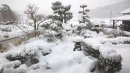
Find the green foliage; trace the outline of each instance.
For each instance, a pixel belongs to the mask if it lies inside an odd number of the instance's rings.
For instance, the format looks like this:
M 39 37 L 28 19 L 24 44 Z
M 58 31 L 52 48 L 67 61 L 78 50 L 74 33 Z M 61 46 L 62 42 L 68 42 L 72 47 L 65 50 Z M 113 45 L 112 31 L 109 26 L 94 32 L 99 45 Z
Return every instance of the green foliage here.
M 63 23 L 64 21 L 66 23 L 68 21 L 73 17 L 72 12 L 69 12 L 71 8 L 71 5 L 66 6 L 62 5 L 63 4 L 59 1 L 55 1 L 57 2 L 52 3 L 52 7 L 51 7 L 53 11 L 54 15 L 50 15 L 49 18 L 51 18 L 51 19 L 59 21 Z
M 103 28 L 102 32 L 107 35 L 108 35 L 108 38 L 115 38 L 120 36 L 124 36 L 128 37 L 128 35 L 124 33 L 126 32 L 119 30 L 117 30 L 113 29 L 109 31 L 110 30 L 104 29 Z
M 86 23 L 86 28 L 88 29 L 92 29 L 93 25 L 94 26 L 88 19 L 88 23 Z
M 87 45 L 84 43 L 84 47 L 83 45 L 84 49 L 83 50 L 86 55 L 89 55 L 93 57 L 97 58 L 101 55 L 100 54 L 99 50 L 95 50 L 94 48 L 91 47 L 93 46 Z
M 11 61 L 13 61 L 17 60 L 21 61 L 22 64 L 26 64 L 26 62 L 32 63 L 31 64 L 31 65 L 35 64 L 39 62 L 38 57 L 38 56 L 37 52 L 32 51 L 34 50 L 30 50 L 29 52 L 25 52 L 25 50 L 23 51 L 24 55 L 21 53 L 19 53 L 16 55 L 15 56 L 11 54 L 6 55 L 6 58 Z M 35 53 L 32 53 L 30 52 L 34 52 Z
M 48 30 L 52 30 L 58 32 L 62 30 L 62 23 L 57 21 L 50 20 L 48 21 L 43 23 L 42 27 L 43 27 Z
M 111 61 L 113 60 L 109 59 L 102 57 L 102 56 L 99 51 L 100 50 L 95 50 L 94 47 L 93 49 L 91 45 L 86 45 L 88 44 L 83 43 L 83 48 L 84 46 L 83 52 L 84 50 L 85 55 L 89 55 L 98 59 L 99 68 L 105 71 L 105 73 L 114 73 L 121 70 L 122 68 L 122 64 L 121 63 L 122 61 L 117 62 L 115 61 Z M 121 58 L 121 60 L 122 60 L 122 59 Z
M 99 66 L 101 69 L 105 70 L 106 73 L 114 73 L 121 70 L 122 68 L 121 60 L 120 62 L 114 62 L 109 59 L 106 59 L 101 56 L 98 58 Z
M 87 9 L 86 10 L 87 6 L 86 4 L 82 4 L 84 5 L 80 5 L 80 8 L 83 10 L 78 12 L 81 14 L 82 14 L 82 20 L 79 21 L 83 23 L 90 22 L 88 18 L 90 17 L 86 14 L 90 11 Z

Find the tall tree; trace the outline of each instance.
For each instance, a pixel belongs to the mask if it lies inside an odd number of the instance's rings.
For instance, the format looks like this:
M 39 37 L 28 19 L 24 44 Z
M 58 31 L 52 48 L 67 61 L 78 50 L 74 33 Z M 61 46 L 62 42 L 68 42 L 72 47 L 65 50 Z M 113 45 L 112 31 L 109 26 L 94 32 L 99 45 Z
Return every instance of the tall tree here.
M 87 6 L 86 4 L 82 4 L 81 6 L 80 4 L 80 8 L 83 10 L 79 11 L 80 14 L 82 14 L 82 21 L 83 23 L 88 22 L 89 22 L 89 18 L 88 20 L 89 16 L 86 14 L 90 11 L 87 9 L 86 10 Z
M 65 23 L 73 17 L 72 12 L 70 12 L 71 6 L 71 5 L 66 6 L 62 5 L 63 4 L 59 1 L 55 1 L 57 2 L 52 3 L 52 9 L 54 14 L 50 16 L 53 20 L 57 20 L 63 23 L 65 22 Z

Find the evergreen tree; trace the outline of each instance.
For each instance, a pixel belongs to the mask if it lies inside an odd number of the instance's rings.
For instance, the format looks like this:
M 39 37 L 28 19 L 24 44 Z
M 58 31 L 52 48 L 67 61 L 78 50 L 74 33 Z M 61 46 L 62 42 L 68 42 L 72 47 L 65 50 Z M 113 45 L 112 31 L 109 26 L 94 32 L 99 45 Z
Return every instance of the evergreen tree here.
M 86 14 L 90 11 L 87 9 L 86 10 L 87 6 L 86 4 L 82 4 L 84 5 L 80 5 L 80 8 L 83 10 L 78 12 L 81 14 L 82 14 L 82 20 L 81 20 L 83 23 L 88 22 L 90 22 L 88 18 L 90 17 Z
M 73 16 L 72 17 L 72 12 L 70 12 L 71 6 L 71 5 L 66 6 L 62 5 L 62 3 L 58 1 L 57 1 L 53 3 L 52 4 L 52 9 L 54 14 L 49 16 L 51 17 L 50 18 L 54 20 L 57 20 L 63 23 L 65 22 L 65 23 L 70 20 Z

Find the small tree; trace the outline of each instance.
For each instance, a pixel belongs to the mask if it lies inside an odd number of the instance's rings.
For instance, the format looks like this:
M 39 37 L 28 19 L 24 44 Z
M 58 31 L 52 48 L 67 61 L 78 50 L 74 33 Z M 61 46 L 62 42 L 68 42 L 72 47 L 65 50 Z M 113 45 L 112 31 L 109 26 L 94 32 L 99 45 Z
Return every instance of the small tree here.
M 88 22 L 90 22 L 88 18 L 90 17 L 86 14 L 90 11 L 87 9 L 86 10 L 87 5 L 85 4 L 81 5 L 80 4 L 80 8 L 83 10 L 79 11 L 80 14 L 82 14 L 82 21 L 83 23 Z
M 66 6 L 62 5 L 63 4 L 59 1 L 55 1 L 57 2 L 52 3 L 52 9 L 54 14 L 49 16 L 51 17 L 50 18 L 54 20 L 57 20 L 63 23 L 65 23 L 70 20 L 73 16 L 72 17 L 72 12 L 69 12 L 71 8 L 71 5 Z
M 28 17 L 34 21 L 34 29 L 36 32 L 36 18 L 34 16 L 37 12 L 38 11 L 38 7 L 33 4 L 28 4 L 27 7 L 26 11 L 25 9 L 25 14 L 26 14 L 30 15 Z

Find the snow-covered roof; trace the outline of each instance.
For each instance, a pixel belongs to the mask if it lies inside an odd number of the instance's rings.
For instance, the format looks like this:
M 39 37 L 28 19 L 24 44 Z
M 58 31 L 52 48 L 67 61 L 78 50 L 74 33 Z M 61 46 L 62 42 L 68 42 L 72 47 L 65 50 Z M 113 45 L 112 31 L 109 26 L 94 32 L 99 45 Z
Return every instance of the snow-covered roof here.
M 121 12 L 122 14 L 126 14 L 130 13 L 130 8 L 127 9 Z
M 111 19 L 114 20 L 130 20 L 130 15 L 126 15 L 118 17 Z

